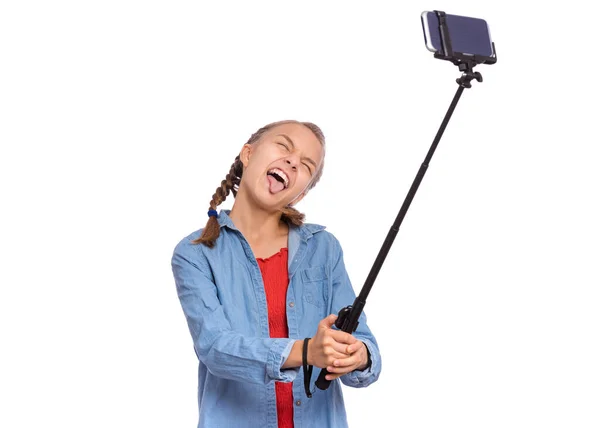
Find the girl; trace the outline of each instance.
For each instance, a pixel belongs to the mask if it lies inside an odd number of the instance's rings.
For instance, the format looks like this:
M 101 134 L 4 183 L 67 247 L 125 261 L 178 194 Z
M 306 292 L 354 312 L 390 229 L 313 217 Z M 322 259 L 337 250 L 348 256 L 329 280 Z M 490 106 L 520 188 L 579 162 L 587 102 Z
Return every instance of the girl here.
M 206 226 L 181 240 L 174 250 L 172 264 L 177 291 L 199 361 L 198 382 L 199 427 L 297 428 L 304 427 L 334 428 L 347 426 L 340 382 L 352 387 L 365 387 L 379 379 L 381 363 L 377 342 L 368 327 L 363 313 L 357 331 L 352 335 L 332 328 L 339 310 L 353 303 L 355 295 L 344 266 L 342 250 L 337 239 L 322 226 L 303 223 L 304 215 L 293 208 L 317 183 L 323 172 L 325 143 L 322 131 L 310 122 L 282 121 L 267 125 L 255 132 L 244 146 L 211 200 Z M 321 368 L 327 368 L 331 384 L 325 391 L 312 387 Z M 232 191 L 235 201 L 231 210 L 215 211 Z M 311 368 L 316 367 L 311 386 Z

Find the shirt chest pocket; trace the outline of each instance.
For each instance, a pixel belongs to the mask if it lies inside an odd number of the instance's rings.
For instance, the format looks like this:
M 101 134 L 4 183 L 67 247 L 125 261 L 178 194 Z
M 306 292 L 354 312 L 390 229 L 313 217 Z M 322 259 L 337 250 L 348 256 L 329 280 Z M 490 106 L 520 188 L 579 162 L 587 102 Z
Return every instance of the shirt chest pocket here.
M 318 266 L 305 269 L 300 272 L 300 276 L 303 284 L 303 288 L 302 297 L 305 302 L 318 308 L 324 308 L 327 306 L 328 298 L 328 278 L 326 266 Z

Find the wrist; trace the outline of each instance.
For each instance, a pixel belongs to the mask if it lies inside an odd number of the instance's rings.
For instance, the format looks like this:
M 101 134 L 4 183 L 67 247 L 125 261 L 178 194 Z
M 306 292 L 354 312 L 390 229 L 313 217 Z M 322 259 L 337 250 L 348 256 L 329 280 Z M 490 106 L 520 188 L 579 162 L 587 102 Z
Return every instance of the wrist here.
M 367 345 L 363 342 L 364 348 L 365 350 L 362 364 L 356 370 L 363 371 L 370 367 L 372 363 L 369 350 L 368 349 Z
M 302 352 L 303 340 L 296 340 L 293 345 L 290 353 L 288 357 L 282 366 L 282 369 L 293 368 L 302 366 Z
M 314 362 L 312 354 L 312 338 L 310 338 L 307 342 L 307 364 L 313 366 L 314 364 Z

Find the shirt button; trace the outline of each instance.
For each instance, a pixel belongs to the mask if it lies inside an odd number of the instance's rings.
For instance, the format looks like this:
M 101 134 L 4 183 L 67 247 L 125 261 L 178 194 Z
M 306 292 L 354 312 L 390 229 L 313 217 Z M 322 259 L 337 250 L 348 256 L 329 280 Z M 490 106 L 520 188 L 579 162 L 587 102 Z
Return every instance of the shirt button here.
M 301 404 L 301 400 L 297 400 L 295 404 L 297 405 L 295 406 L 300 406 Z
M 293 307 L 292 308 L 295 306 L 294 302 L 290 302 L 289 305 L 289 307 Z

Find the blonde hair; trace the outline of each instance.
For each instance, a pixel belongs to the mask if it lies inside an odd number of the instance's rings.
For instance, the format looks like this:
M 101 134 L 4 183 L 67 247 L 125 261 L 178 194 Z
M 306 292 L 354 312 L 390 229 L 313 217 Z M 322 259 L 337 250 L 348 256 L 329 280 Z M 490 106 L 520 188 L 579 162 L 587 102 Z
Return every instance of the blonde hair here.
M 231 191 L 235 198 L 237 194 L 243 173 L 243 165 L 238 154 L 235 159 L 227 175 L 213 195 L 209 205 L 209 210 L 214 210 L 225 200 Z M 284 120 L 271 123 L 261 128 L 249 137 L 247 144 L 253 144 L 259 141 L 266 132 L 277 126 L 287 124 L 297 124 L 302 125 L 309 129 L 317 138 L 325 151 L 325 138 L 321 129 L 316 125 L 310 122 L 302 122 L 294 120 Z M 218 221 L 215 216 L 210 216 L 202 232 L 201 236 L 192 242 L 195 244 L 204 244 L 210 248 L 214 247 L 216 241 L 220 233 L 220 229 Z M 293 207 L 288 206 L 281 209 L 282 214 L 281 218 L 290 225 L 299 226 L 303 224 L 305 216 Z M 313 188 L 322 176 L 324 165 L 324 160 L 320 165 L 313 178 L 306 189 L 307 191 Z

